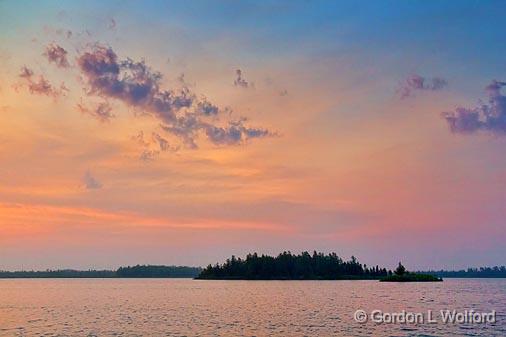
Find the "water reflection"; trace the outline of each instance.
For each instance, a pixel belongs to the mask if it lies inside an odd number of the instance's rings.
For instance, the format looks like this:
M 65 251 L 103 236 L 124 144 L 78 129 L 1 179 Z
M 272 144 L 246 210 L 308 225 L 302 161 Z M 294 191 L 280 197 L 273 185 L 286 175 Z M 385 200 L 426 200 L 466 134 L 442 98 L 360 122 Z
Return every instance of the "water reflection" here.
M 51 280 L 0 280 L 0 336 L 281 336 L 380 336 L 506 336 L 506 279 L 477 280 L 448 279 L 441 283 L 422 283 L 396 284 L 371 281 L 220 281 L 116 279 L 55 279 Z M 443 309 L 497 311 L 497 323 L 480 325 L 472 324 L 377 324 L 370 321 L 364 324 L 357 323 L 352 315 L 358 308 L 368 312 L 376 309 L 385 312 L 411 311 L 416 312 L 438 311 Z

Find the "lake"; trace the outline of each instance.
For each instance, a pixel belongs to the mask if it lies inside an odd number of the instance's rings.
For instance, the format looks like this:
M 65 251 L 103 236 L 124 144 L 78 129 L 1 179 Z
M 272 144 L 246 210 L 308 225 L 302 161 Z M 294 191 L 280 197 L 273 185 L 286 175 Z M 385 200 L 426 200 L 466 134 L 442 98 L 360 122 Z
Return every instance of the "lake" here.
M 24 279 L 20 280 L 0 280 L 0 336 L 275 336 L 286 337 L 309 336 L 485 336 L 506 336 L 506 279 L 447 279 L 443 282 L 431 283 L 382 283 L 375 281 L 201 281 L 186 279 Z M 370 316 L 373 310 L 379 310 L 382 314 L 407 312 L 427 314 L 431 309 L 437 322 L 431 323 L 425 321 L 417 324 L 387 323 L 373 323 L 370 318 L 366 323 L 355 322 L 354 313 L 361 308 Z M 474 309 L 479 312 L 496 311 L 496 323 L 475 324 L 469 323 L 442 323 L 439 310 L 447 309 L 461 311 Z

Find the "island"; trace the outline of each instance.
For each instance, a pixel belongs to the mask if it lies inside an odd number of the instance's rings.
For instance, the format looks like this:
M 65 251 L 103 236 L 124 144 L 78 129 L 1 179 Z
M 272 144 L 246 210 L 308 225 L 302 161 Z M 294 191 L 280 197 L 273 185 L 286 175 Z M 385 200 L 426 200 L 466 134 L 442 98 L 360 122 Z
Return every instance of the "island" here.
M 314 252 L 310 255 L 307 251 L 297 255 L 287 252 L 282 253 L 275 257 L 255 253 L 247 255 L 245 259 L 237 258 L 233 256 L 222 264 L 209 265 L 205 268 L 185 266 L 163 265 L 138 265 L 123 267 L 113 270 L 86 270 L 64 269 L 33 271 L 35 270 L 8 271 L 0 270 L 0 279 L 45 278 L 188 278 L 204 280 L 379 280 L 383 282 L 433 282 L 442 281 L 442 278 L 506 278 L 506 266 L 471 268 L 464 270 L 454 271 L 448 270 L 408 272 L 401 263 L 394 272 L 378 266 L 369 267 L 365 264 L 360 263 L 353 255 L 347 262 L 334 253 L 326 254 Z
M 195 278 L 203 280 L 372 280 L 378 280 L 392 274 L 392 272 L 378 266 L 372 267 L 368 267 L 358 262 L 353 255 L 350 260 L 345 261 L 335 253 L 325 254 L 314 251 L 313 254 L 306 252 L 296 255 L 285 251 L 277 256 L 259 255 L 256 253 L 248 254 L 245 259 L 237 258 L 234 255 L 223 264 L 209 265 Z
M 380 282 L 440 282 L 444 280 L 439 277 L 429 274 L 408 272 L 400 261 L 399 264 L 393 274 L 380 279 Z

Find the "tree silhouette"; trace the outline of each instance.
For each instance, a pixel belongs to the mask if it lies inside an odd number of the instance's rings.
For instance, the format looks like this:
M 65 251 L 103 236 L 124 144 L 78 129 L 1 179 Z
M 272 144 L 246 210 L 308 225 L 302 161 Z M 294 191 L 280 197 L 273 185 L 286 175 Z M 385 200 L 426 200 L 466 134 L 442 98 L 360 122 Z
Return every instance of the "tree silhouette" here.
M 283 280 L 290 279 L 306 280 L 315 279 L 323 279 L 327 280 L 340 279 L 378 279 L 389 274 L 385 268 L 373 267 L 369 268 L 365 265 L 360 264 L 356 258 L 352 256 L 349 261 L 344 261 L 333 252 L 327 255 L 314 251 L 312 255 L 308 252 L 302 252 L 298 256 L 286 251 L 275 257 L 264 255 L 259 256 L 258 253 L 248 254 L 245 259 L 237 258 L 233 256 L 222 264 L 210 265 L 202 271 L 198 277 L 200 279 L 243 279 L 260 280 L 279 279 Z
M 399 262 L 398 266 L 394 272 L 397 275 L 401 276 L 405 274 L 406 273 L 406 269 L 405 268 L 401 263 L 402 262 Z

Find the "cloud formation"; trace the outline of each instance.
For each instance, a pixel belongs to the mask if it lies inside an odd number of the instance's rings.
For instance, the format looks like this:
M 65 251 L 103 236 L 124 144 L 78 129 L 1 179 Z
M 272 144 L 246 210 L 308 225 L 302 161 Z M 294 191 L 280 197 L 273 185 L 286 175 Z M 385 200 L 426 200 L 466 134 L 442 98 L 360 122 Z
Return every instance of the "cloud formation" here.
M 144 138 L 144 133 L 143 131 L 139 131 L 138 134 L 135 135 L 131 137 L 132 140 L 138 144 L 144 147 L 150 146 L 149 145 L 149 144 Z
M 94 177 L 90 171 L 86 171 L 86 172 L 83 177 L 83 179 L 84 187 L 89 190 L 98 189 L 102 188 L 102 184 Z
M 149 114 L 160 120 L 162 130 L 180 139 L 187 148 L 198 148 L 197 141 L 200 134 L 204 136 L 215 145 L 231 145 L 243 143 L 249 139 L 265 137 L 274 134 L 267 129 L 246 127 L 244 119 L 232 121 L 220 121 L 219 116 L 221 111 L 226 111 L 211 103 L 206 99 L 200 99 L 185 85 L 176 90 L 163 90 L 160 85 L 162 77 L 161 73 L 153 71 L 144 61 L 137 62 L 130 59 L 120 60 L 112 48 L 95 43 L 79 56 L 77 60 L 78 66 L 88 83 L 88 94 L 100 96 L 105 99 L 113 98 L 121 101 L 127 105 L 144 113 Z M 147 154 L 147 158 L 153 157 Z
M 179 150 L 179 146 L 171 146 L 170 142 L 160 134 L 156 132 L 152 132 L 151 138 L 144 138 L 144 131 L 140 131 L 137 135 L 132 136 L 131 139 L 141 146 L 142 150 L 139 159 L 145 162 L 153 161 L 160 153 L 165 152 L 176 152 Z
M 152 135 L 152 139 L 154 143 L 158 145 L 160 151 L 164 152 L 169 151 L 176 151 L 179 149 L 177 148 L 171 147 L 169 141 L 163 137 L 159 134 L 155 132 L 153 132 Z
M 45 51 L 43 55 L 47 57 L 49 63 L 53 63 L 57 66 L 61 68 L 65 68 L 69 67 L 69 63 L 67 57 L 68 52 L 62 47 L 56 44 L 56 43 L 52 43 L 47 46 Z
M 197 103 L 197 112 L 207 116 L 216 115 L 219 113 L 219 108 L 206 100 Z
M 243 120 L 236 121 L 230 121 L 227 127 L 220 127 L 209 124 L 207 124 L 204 126 L 206 134 L 211 142 L 217 145 L 234 145 L 242 143 L 248 139 L 265 137 L 268 136 L 273 135 L 271 132 L 265 129 L 257 128 L 250 128 L 243 125 Z
M 442 116 L 447 122 L 452 133 L 469 134 L 479 131 L 485 131 L 499 135 L 506 135 L 506 96 L 501 94 L 501 87 L 506 86 L 506 82 L 493 80 L 485 89 L 488 96 L 488 104 L 482 103 L 476 107 L 472 108 L 459 107 L 451 112 L 443 112 Z
M 44 76 L 40 75 L 37 78 L 32 70 L 24 65 L 21 69 L 19 76 L 21 78 L 31 94 L 43 95 L 55 98 L 65 95 L 68 90 L 63 82 L 59 88 L 54 87 Z
M 153 114 L 164 122 L 172 122 L 176 117 L 175 113 L 184 108 L 190 107 L 195 99 L 188 89 L 184 88 L 177 92 L 160 89 L 161 74 L 153 71 L 142 61 L 137 63 L 130 59 L 120 61 L 115 53 L 111 48 L 96 44 L 79 56 L 77 61 L 83 75 L 87 78 L 91 94 L 118 99 L 131 106 Z
M 404 82 L 398 90 L 399 95 L 402 99 L 410 97 L 414 95 L 416 91 L 437 91 L 442 89 L 447 86 L 448 83 L 445 79 L 438 77 L 429 78 L 423 77 L 417 74 L 413 74 L 406 78 Z
M 117 25 L 117 24 L 114 18 L 110 18 L 109 22 L 107 26 L 109 30 L 115 30 Z
M 139 157 L 139 158 L 141 161 L 148 162 L 152 161 L 158 156 L 160 152 L 155 150 L 145 149 L 145 151 L 144 149 Z
M 94 107 L 90 108 L 85 105 L 81 99 L 81 102 L 77 104 L 77 108 L 81 113 L 90 115 L 95 118 L 101 122 L 108 122 L 116 116 L 112 112 L 112 108 L 108 102 L 102 102 L 98 104 Z
M 236 78 L 234 81 L 234 85 L 240 87 L 247 88 L 253 85 L 244 79 L 241 69 L 237 69 L 236 72 Z

